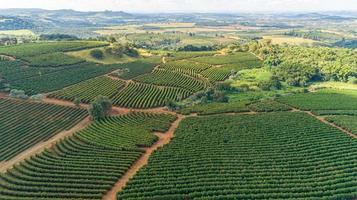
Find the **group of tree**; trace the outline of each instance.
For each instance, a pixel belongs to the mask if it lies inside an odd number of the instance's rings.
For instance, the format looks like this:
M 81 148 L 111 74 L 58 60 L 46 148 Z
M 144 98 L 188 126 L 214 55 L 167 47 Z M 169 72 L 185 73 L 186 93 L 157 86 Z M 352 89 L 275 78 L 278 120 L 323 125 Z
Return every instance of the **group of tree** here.
M 217 46 L 208 46 L 204 45 L 200 46 L 190 45 L 187 45 L 180 47 L 176 50 L 179 51 L 213 51 L 219 49 L 219 47 Z
M 71 41 L 78 40 L 80 39 L 76 36 L 67 34 L 44 34 L 40 35 L 39 39 L 42 40 L 59 41 Z
M 118 43 L 114 43 L 109 47 L 105 48 L 106 53 L 107 53 L 118 56 L 118 57 L 122 57 L 125 55 L 129 56 L 130 57 L 137 57 L 139 56 L 139 52 L 137 50 L 133 45 L 128 43 L 124 44 Z
M 91 103 L 89 108 L 88 111 L 92 119 L 96 120 L 101 119 L 102 119 L 108 115 L 112 107 L 112 103 L 110 99 L 108 97 L 100 95 L 101 96 L 96 97 L 96 99 Z
M 336 81 L 347 82 L 357 77 L 357 64 L 356 60 L 357 56 L 357 52 L 350 49 L 341 48 L 319 47 L 284 46 L 278 45 L 273 45 L 270 40 L 262 40 L 258 41 L 254 41 L 243 45 L 238 45 L 234 48 L 244 51 L 248 51 L 253 53 L 263 59 L 264 59 L 264 65 L 272 71 L 275 76 L 281 81 L 284 81 L 293 86 L 304 86 L 313 81 Z

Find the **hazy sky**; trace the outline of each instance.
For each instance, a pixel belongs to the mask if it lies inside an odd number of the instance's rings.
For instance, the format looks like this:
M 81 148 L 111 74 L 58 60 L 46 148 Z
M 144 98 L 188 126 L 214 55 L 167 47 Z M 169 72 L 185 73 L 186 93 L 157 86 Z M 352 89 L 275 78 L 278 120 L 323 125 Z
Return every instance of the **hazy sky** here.
M 262 11 L 275 11 L 279 12 L 284 11 L 315 11 L 338 10 L 357 10 L 357 0 L 1 0 L 0 4 L 0 8 L 33 8 L 56 9 L 72 9 L 84 11 L 110 10 L 136 12 L 191 12 L 195 11 L 200 12 L 230 12 L 243 11 L 247 12 Z

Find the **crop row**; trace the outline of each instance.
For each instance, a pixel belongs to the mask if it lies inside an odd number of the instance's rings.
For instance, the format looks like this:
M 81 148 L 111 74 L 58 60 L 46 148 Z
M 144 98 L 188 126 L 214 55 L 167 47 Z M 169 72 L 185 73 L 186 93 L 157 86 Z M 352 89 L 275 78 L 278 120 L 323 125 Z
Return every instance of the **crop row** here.
M 339 90 L 326 89 L 311 93 L 302 93 L 281 97 L 277 100 L 303 110 L 357 110 L 357 92 L 352 90 Z
M 43 54 L 58 52 L 72 51 L 103 46 L 107 45 L 107 43 L 94 41 L 66 41 L 64 42 L 52 42 L 30 43 L 10 46 L 0 47 L 0 54 L 3 54 L 17 57 L 18 58 L 29 57 L 38 55 Z
M 211 65 L 189 61 L 185 60 L 181 60 L 181 61 L 170 62 L 160 65 L 160 69 L 161 68 L 173 71 L 178 71 L 185 74 L 192 76 L 197 76 L 195 75 L 211 67 Z
M 49 97 L 67 100 L 71 100 L 72 101 L 77 98 L 81 100 L 82 102 L 87 103 L 88 103 L 94 100 L 97 96 L 102 95 L 110 97 L 120 90 L 125 85 L 124 81 L 118 80 L 114 80 L 108 77 L 102 76 L 79 83 L 68 87 L 61 90 L 53 93 L 49 95 Z
M 164 131 L 169 127 L 169 123 L 173 121 L 175 117 L 171 115 L 150 114 L 140 113 L 133 113 L 116 117 L 112 117 L 99 121 L 95 122 L 86 128 L 63 140 L 55 144 L 54 147 L 28 159 L 5 173 L 0 175 L 0 200 L 12 200 L 19 199 L 23 200 L 38 199 L 100 199 L 139 157 L 142 153 L 138 146 L 148 143 L 156 139 L 154 135 L 148 136 L 149 132 L 156 130 Z
M 201 72 L 202 75 L 207 78 L 211 81 L 214 82 L 218 81 L 222 81 L 228 78 L 231 74 L 231 70 L 227 69 L 228 68 L 213 67 L 211 68 L 210 68 Z
M 93 78 L 105 74 L 117 69 L 117 65 L 98 65 L 94 63 L 82 63 L 78 64 L 52 71 L 52 70 L 47 71 L 43 75 L 39 69 L 38 74 L 36 74 L 27 78 L 20 79 L 13 81 L 8 81 L 13 88 L 25 90 L 28 94 L 32 94 L 48 92 L 55 91 L 91 78 Z M 18 73 L 24 73 L 21 69 Z
M 172 100 L 176 100 L 182 99 L 188 97 L 191 93 L 190 91 L 180 88 L 173 87 L 157 86 L 148 84 L 140 83 L 136 83 L 130 82 L 125 88 L 118 93 L 112 97 L 113 104 L 118 105 L 123 107 L 136 108 L 147 108 L 164 106 L 167 101 Z
M 201 80 L 188 76 L 178 72 L 161 69 L 156 69 L 158 70 L 155 70 L 151 73 L 142 75 L 134 79 L 137 81 L 145 83 L 163 86 L 179 87 L 188 90 L 192 92 L 196 92 L 205 88 L 205 83 Z
M 256 102 L 253 103 L 248 106 L 249 109 L 256 112 L 265 112 L 282 111 L 286 111 L 291 110 L 291 107 L 288 106 L 284 104 L 272 100 L 266 99 L 268 100 L 264 100 Z
M 357 195 L 357 182 L 356 178 L 357 164 L 357 141 L 335 128 L 325 124 L 304 113 L 278 112 L 251 115 L 220 115 L 205 117 L 185 118 L 175 132 L 175 139 L 163 148 L 153 154 L 147 166 L 141 170 L 137 174 L 118 195 L 118 199 L 124 200 L 139 199 L 143 200 L 150 199 L 355 199 Z
M 73 126 L 81 120 L 87 115 L 87 111 L 83 109 L 66 107 L 62 106 L 45 104 L 18 100 L 4 100 L 0 99 L 0 125 L 1 129 L 0 136 L 0 161 L 10 159 L 39 142 L 44 141 L 48 139 L 56 134 Z

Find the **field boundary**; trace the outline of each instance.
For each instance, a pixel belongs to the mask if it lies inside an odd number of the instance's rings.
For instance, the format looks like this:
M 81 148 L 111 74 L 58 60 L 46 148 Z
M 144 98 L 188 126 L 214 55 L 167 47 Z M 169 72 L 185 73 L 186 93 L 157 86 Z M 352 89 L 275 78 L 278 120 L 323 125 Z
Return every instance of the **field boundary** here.
M 355 139 L 357 139 L 357 135 L 356 135 L 350 131 L 342 127 L 337 125 L 334 123 L 327 121 L 325 118 L 314 114 L 310 111 L 303 111 L 307 114 L 314 117 L 315 118 L 321 122 L 331 126 L 338 129 L 339 130 L 343 132 L 351 137 Z
M 177 115 L 177 119 L 172 123 L 170 127 L 165 133 L 155 132 L 155 134 L 159 139 L 156 143 L 151 146 L 152 147 L 145 148 L 145 153 L 126 171 L 124 175 L 119 178 L 119 179 L 114 185 L 111 190 L 106 193 L 103 197 L 102 200 L 116 200 L 117 198 L 117 193 L 123 189 L 130 180 L 140 169 L 148 164 L 148 161 L 153 152 L 169 143 L 174 136 L 174 133 L 176 129 L 179 125 L 182 120 L 188 116 L 181 115 Z
M 355 139 L 357 139 L 357 135 L 348 130 L 347 129 L 340 126 L 334 123 L 327 121 L 324 117 L 316 115 L 312 111 L 308 111 L 302 110 L 298 108 L 292 106 L 288 104 L 281 102 L 279 102 L 286 105 L 292 108 L 293 109 L 289 111 L 292 112 L 302 112 L 307 114 L 313 117 L 323 123 L 338 129 L 339 130 L 351 137 Z
M 90 117 L 87 117 L 81 121 L 71 128 L 67 130 L 65 130 L 57 134 L 48 140 L 41 142 L 40 142 L 28 149 L 22 152 L 13 158 L 7 161 L 5 161 L 1 163 L 0 172 L 5 172 L 9 169 L 13 167 L 15 165 L 30 157 L 31 156 L 41 152 L 47 148 L 51 148 L 56 142 L 64 138 L 72 135 L 76 132 L 84 128 L 88 125 L 90 124 Z

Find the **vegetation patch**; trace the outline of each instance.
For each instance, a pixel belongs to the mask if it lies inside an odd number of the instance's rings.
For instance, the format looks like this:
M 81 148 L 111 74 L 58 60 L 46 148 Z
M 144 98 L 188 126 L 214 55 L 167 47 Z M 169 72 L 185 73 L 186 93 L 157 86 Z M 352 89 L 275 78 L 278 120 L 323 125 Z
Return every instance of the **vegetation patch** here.
M 112 188 L 115 183 L 144 152 L 137 147 L 152 144 L 157 138 L 150 132 L 155 131 L 164 131 L 168 129 L 170 122 L 174 120 L 176 116 L 170 115 L 148 114 L 144 113 L 133 113 L 126 115 L 107 118 L 93 123 L 86 128 L 76 133 L 72 136 L 64 139 L 57 143 L 51 148 L 26 160 L 6 173 L 1 175 L 0 179 L 1 183 L 0 188 L 3 199 L 52 199 L 56 198 L 65 199 L 101 199 L 106 192 Z
M 65 130 L 69 129 L 82 120 L 87 116 L 87 111 L 83 109 L 60 106 L 47 104 L 37 103 L 29 101 L 17 100 L 6 100 L 0 99 L 0 126 L 3 130 L 1 131 L 0 152 L 0 161 L 8 160 L 19 154 L 23 151 L 33 146 L 39 142 L 47 140 L 58 133 Z
M 182 114 L 188 115 L 192 113 L 196 113 L 199 115 L 222 114 L 220 113 L 232 113 L 249 112 L 249 110 L 247 107 L 245 102 L 235 102 L 233 103 L 215 103 L 199 104 L 187 107 L 184 108 L 177 111 L 178 112 Z
M 287 104 L 291 106 L 296 107 L 303 110 L 357 110 L 357 93 L 352 90 L 339 90 L 323 89 L 325 90 L 320 90 L 316 92 L 310 93 L 303 93 L 292 95 L 284 96 L 277 99 L 279 101 Z
M 119 200 L 143 199 L 230 199 L 234 198 L 249 199 L 276 199 L 299 198 L 307 199 L 322 198 L 335 199 L 339 198 L 350 199 L 356 197 L 355 173 L 352 169 L 356 168 L 357 154 L 353 153 L 357 151 L 357 141 L 338 130 L 319 121 L 304 113 L 276 112 L 253 115 L 238 115 L 230 116 L 224 115 L 204 117 L 191 117 L 183 120 L 175 133 L 175 138 L 163 148 L 153 153 L 147 166 L 141 169 L 118 195 Z
M 326 117 L 326 121 L 327 120 L 333 123 L 350 131 L 356 135 L 357 135 L 357 115 L 350 116 L 344 115 L 340 115 L 336 116 L 330 116 Z
M 248 106 L 249 109 L 256 112 L 265 112 L 282 111 L 288 111 L 292 109 L 292 108 L 284 104 L 277 102 L 273 100 L 266 99 L 264 100 L 253 103 Z
M 181 88 L 171 87 L 157 86 L 148 84 L 140 83 L 128 83 L 130 84 L 114 96 L 112 98 L 113 104 L 124 107 L 135 108 L 148 108 L 164 106 L 170 101 L 178 101 L 187 97 L 192 93 L 188 90 L 186 90 Z
M 68 100 L 72 101 L 76 99 L 80 99 L 82 101 L 80 102 L 88 103 L 94 100 L 97 96 L 101 95 L 111 97 L 121 89 L 123 88 L 125 84 L 124 81 L 118 80 L 114 80 L 108 77 L 104 76 L 100 77 L 81 82 L 77 84 L 70 86 L 59 91 L 53 93 L 49 95 L 49 97 L 61 99 Z

